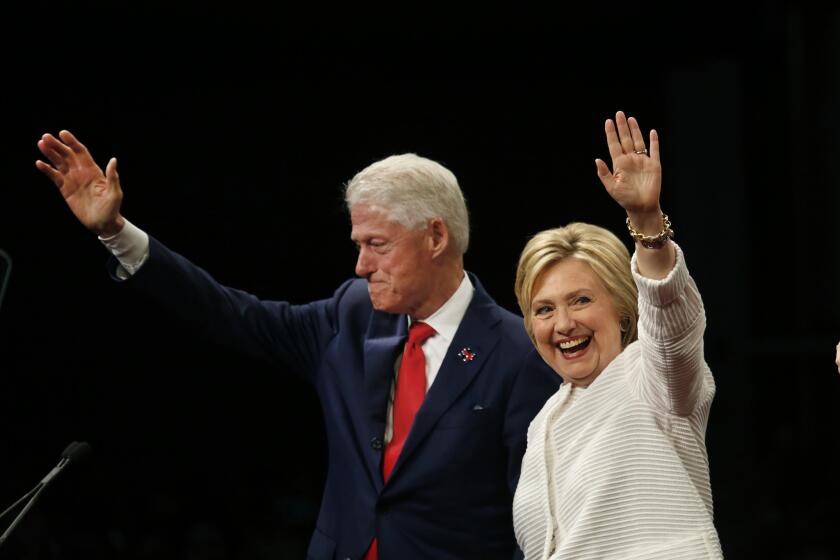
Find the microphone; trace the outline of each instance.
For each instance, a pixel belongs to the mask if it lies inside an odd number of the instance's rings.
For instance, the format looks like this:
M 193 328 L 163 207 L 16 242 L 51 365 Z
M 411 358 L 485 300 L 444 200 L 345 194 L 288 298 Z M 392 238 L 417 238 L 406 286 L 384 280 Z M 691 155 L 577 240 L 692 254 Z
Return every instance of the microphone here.
M 86 442 L 80 442 L 74 441 L 66 447 L 62 453 L 58 464 L 31 490 L 0 514 L 0 520 L 16 508 L 21 503 L 25 500 L 29 500 L 12 522 L 5 532 L 0 537 L 0 547 L 6 541 L 14 529 L 20 522 L 28 511 L 32 508 L 44 489 L 71 463 L 78 464 L 83 462 L 90 453 L 90 445 Z

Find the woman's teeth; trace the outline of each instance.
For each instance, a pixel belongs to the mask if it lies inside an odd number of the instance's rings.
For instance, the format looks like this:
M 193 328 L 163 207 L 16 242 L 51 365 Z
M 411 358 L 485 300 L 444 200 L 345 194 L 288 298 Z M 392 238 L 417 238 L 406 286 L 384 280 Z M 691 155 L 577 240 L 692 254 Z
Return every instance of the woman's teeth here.
M 579 337 L 560 342 L 558 345 L 560 350 L 564 353 L 571 353 L 575 352 L 584 348 L 589 344 L 591 337 L 587 336 L 582 336 L 584 337 Z

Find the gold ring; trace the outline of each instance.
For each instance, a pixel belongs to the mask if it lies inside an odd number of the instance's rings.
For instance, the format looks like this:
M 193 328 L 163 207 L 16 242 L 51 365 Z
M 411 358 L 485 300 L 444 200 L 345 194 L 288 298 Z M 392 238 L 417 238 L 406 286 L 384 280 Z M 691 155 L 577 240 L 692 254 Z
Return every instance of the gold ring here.
M 645 148 L 641 150 L 635 150 L 634 153 L 640 155 L 648 155 L 648 150 L 649 149 Z

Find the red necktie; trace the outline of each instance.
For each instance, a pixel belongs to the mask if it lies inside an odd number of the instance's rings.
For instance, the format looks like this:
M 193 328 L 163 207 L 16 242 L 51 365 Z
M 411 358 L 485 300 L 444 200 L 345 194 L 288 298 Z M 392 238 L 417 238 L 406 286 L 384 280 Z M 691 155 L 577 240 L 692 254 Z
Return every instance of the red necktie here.
M 421 405 L 426 393 L 426 361 L 421 345 L 436 332 L 426 323 L 414 322 L 410 327 L 397 377 L 393 405 L 392 436 L 390 442 L 386 445 L 383 460 L 383 479 L 387 481 L 399 456 L 411 427 L 415 416 Z M 378 560 L 378 544 L 375 537 L 363 560 Z

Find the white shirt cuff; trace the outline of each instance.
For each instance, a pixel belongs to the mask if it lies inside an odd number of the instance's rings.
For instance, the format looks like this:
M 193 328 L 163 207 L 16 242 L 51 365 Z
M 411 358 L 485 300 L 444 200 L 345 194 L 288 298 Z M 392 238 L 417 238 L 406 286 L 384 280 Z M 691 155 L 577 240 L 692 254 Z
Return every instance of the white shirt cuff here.
M 117 276 L 123 280 L 135 274 L 148 258 L 149 254 L 149 236 L 126 219 L 125 224 L 120 232 L 110 237 L 105 238 L 99 237 L 104 246 L 110 251 L 119 262 L 120 266 L 117 271 Z

